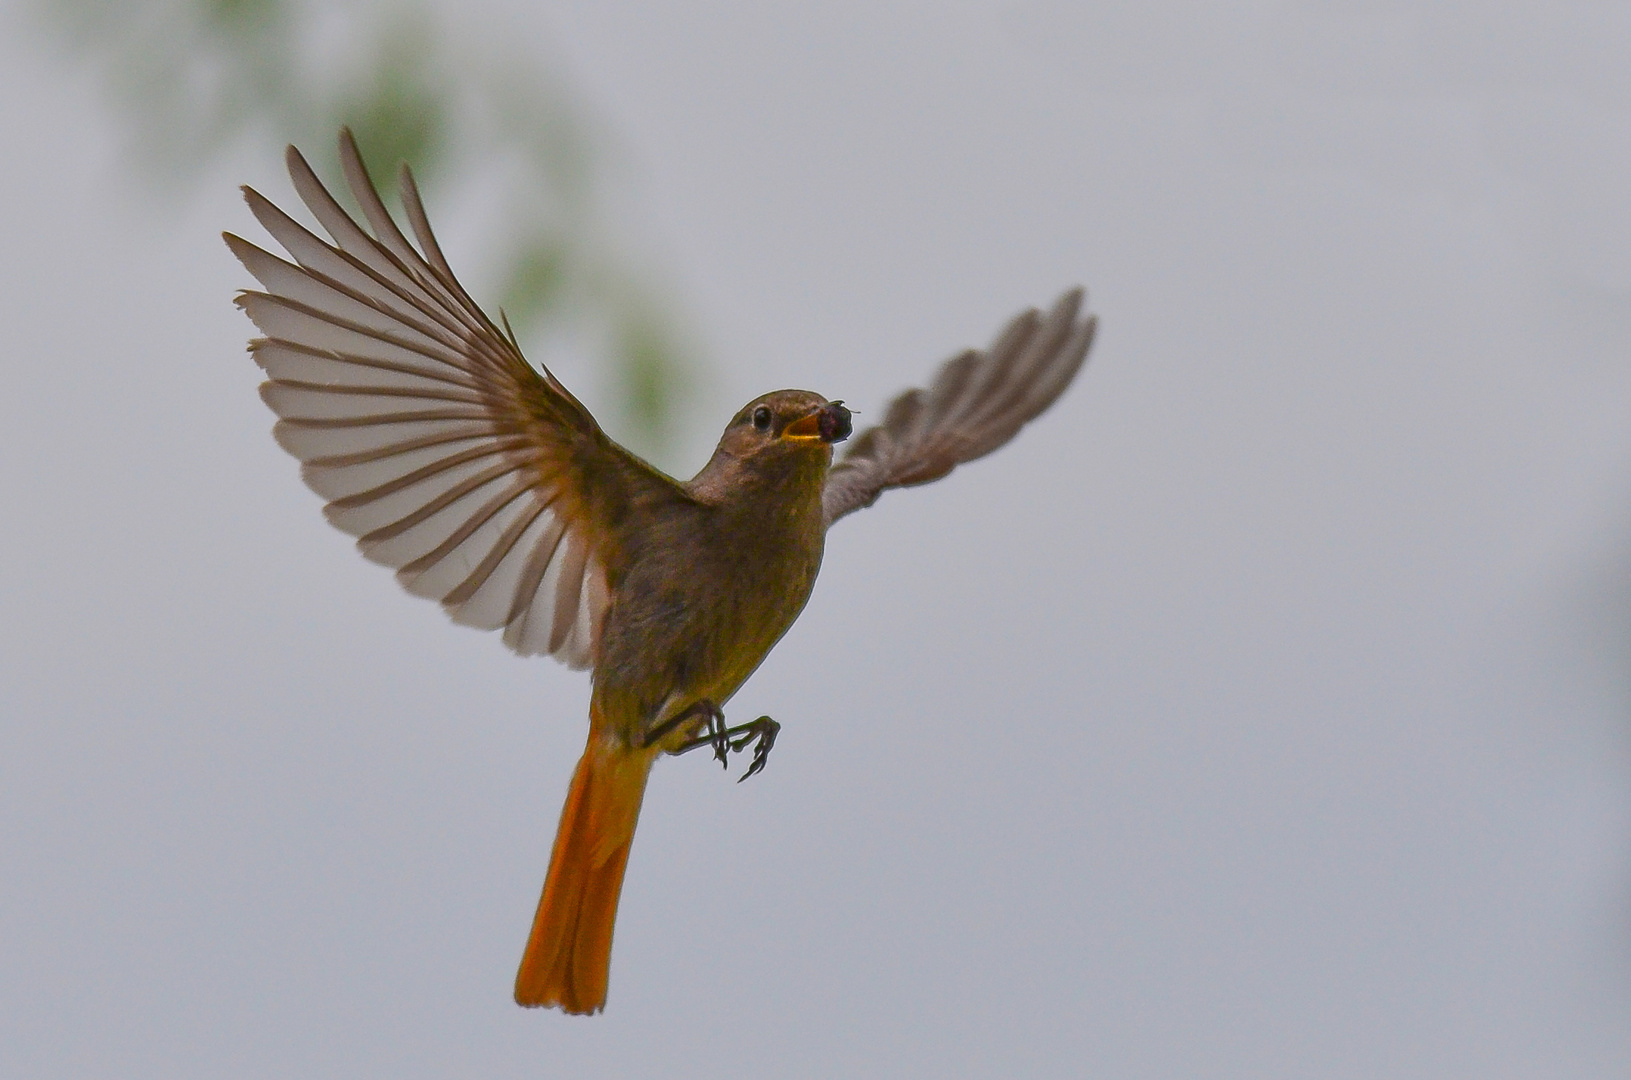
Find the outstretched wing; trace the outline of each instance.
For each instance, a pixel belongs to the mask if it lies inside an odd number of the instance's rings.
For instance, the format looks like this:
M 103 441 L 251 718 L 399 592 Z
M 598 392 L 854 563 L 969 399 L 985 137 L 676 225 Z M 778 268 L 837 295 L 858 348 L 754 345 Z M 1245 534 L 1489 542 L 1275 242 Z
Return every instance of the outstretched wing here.
M 505 643 L 522 655 L 550 653 L 575 668 L 592 664 L 609 595 L 607 574 L 619 557 L 611 515 L 641 498 L 684 498 L 678 486 L 610 441 L 585 409 L 549 372 L 532 369 L 510 336 L 500 332 L 456 281 L 429 227 L 412 177 L 404 165 L 399 192 L 420 248 L 416 251 L 391 219 L 369 178 L 349 130 L 341 132 L 340 153 L 348 185 L 373 229 L 370 236 L 341 208 L 293 146 L 286 157 L 294 188 L 334 241 L 321 240 L 247 186 L 244 196 L 256 218 L 295 260 L 292 264 L 228 233 L 225 242 L 266 290 L 242 292 L 236 300 L 263 333 L 249 348 L 268 376 L 261 395 L 278 416 L 274 437 L 302 463 L 302 479 L 327 501 L 325 514 L 334 525 L 355 536 L 365 557 L 392 567 L 408 592 L 439 600 L 457 623 L 502 630 Z
M 986 351 L 968 350 L 943 364 L 929 389 L 909 389 L 892 400 L 882 423 L 862 432 L 828 473 L 823 498 L 827 527 L 845 515 L 870 505 L 888 488 L 924 484 L 941 478 L 960 465 L 996 450 L 1059 397 L 1084 362 L 1096 329 L 1095 317 L 1078 318 L 1084 295 L 1079 287 L 1064 294 L 1045 317 L 1033 308 L 1016 315 Z

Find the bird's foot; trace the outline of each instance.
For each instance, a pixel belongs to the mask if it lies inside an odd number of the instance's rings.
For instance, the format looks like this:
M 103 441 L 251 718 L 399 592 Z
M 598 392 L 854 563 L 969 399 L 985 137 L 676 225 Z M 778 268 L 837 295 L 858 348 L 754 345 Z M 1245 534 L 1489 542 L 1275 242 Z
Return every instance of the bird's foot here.
M 704 746 L 713 747 L 716 757 L 724 763 L 726 750 L 740 753 L 751 743 L 755 743 L 753 755 L 747 770 L 737 781 L 740 782 L 762 770 L 765 766 L 781 726 L 769 716 L 762 716 L 754 721 L 731 728 L 723 728 L 722 715 L 717 726 L 711 722 L 709 732 L 689 740 L 670 752 L 676 756 Z
M 689 740 L 670 752 L 675 755 L 706 745 L 713 748 L 715 758 L 720 761 L 722 767 L 728 768 L 728 752 L 730 748 L 730 732 L 726 727 L 722 710 L 712 701 L 705 699 L 693 704 L 680 713 L 660 724 L 645 736 L 644 745 L 651 746 L 664 736 L 677 729 L 682 725 L 699 717 L 705 718 L 703 733 Z
M 738 783 L 744 781 L 764 768 L 781 726 L 769 716 L 765 715 L 752 722 L 731 730 L 744 733 L 729 745 L 733 751 L 740 752 L 751 742 L 756 741 L 752 759 L 746 772 L 738 779 Z

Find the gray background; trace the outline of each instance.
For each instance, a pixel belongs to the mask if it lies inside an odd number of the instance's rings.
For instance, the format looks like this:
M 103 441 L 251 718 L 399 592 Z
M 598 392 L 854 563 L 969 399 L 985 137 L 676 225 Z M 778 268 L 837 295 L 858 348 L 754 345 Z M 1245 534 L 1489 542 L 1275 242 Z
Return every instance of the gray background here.
M 0 39 L 0 310 L 7 336 L 0 416 L 0 1073 L 16 1077 L 601 1076 L 1612 1077 L 1631 1067 L 1631 774 L 1626 725 L 1631 664 L 1631 7 L 1606 3 L 1315 3 L 556 4 L 465 7 L 466 35 L 503 37 L 559 67 L 620 141 L 646 238 L 715 367 L 671 466 L 689 474 L 739 403 L 775 386 L 807 386 L 869 412 L 1021 307 L 1082 281 L 1104 323 L 1090 368 L 1061 404 L 1001 454 L 925 490 L 895 494 L 834 532 L 814 601 L 730 711 L 786 725 L 769 771 L 739 787 L 696 757 L 658 765 L 623 894 L 608 1013 L 594 1021 L 517 1010 L 508 995 L 584 723 L 587 680 L 454 625 L 352 553 L 271 439 L 231 292 L 249 282 L 214 234 L 254 229 L 234 183 L 292 200 L 272 155 L 238 157 L 167 216 L 135 194 L 102 103 L 13 18 Z M 456 267 L 472 262 L 469 194 L 431 205 Z M 595 401 L 596 374 L 563 357 L 557 373 Z

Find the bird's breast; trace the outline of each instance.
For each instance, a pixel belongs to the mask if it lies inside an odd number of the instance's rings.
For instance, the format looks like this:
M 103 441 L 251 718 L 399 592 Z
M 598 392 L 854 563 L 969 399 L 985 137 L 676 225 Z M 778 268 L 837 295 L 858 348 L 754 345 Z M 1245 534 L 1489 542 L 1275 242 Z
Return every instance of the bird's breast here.
M 749 515 L 699 513 L 690 528 L 666 528 L 646 537 L 614 591 L 604 627 L 595 675 L 596 694 L 604 709 L 622 713 L 624 725 L 638 730 L 663 719 L 656 712 L 674 712 L 704 698 L 722 705 L 748 678 L 797 617 L 809 597 L 820 566 L 824 535 L 816 502 L 813 514 L 784 512 Z

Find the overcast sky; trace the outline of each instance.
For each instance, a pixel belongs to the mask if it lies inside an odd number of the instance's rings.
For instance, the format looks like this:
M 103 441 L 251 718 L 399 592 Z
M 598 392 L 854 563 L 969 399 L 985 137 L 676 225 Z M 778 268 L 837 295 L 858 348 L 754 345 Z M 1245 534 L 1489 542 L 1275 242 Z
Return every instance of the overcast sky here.
M 232 291 L 249 283 L 216 234 L 255 229 L 234 184 L 294 202 L 272 154 L 243 153 L 168 211 L 126 178 L 115 113 L 15 17 L 0 36 L 0 314 L 8 333 L 0 417 L 0 1074 L 22 1077 L 702 1077 L 1597 1078 L 1631 1072 L 1631 6 L 1601 2 L 1329 3 L 539 4 L 517 0 L 461 15 L 476 32 L 557 67 L 619 147 L 631 224 L 713 371 L 672 467 L 692 471 L 739 404 L 770 388 L 808 387 L 875 416 L 890 395 L 1027 306 L 1082 282 L 1103 325 L 1090 365 L 1066 397 L 1012 446 L 930 488 L 893 494 L 836 529 L 808 611 L 730 707 L 734 719 L 770 713 L 785 726 L 767 772 L 740 787 L 696 755 L 658 764 L 627 873 L 606 1014 L 590 1020 L 516 1009 L 509 995 L 587 714 L 588 679 L 459 627 L 356 555 L 272 441 Z M 471 208 L 431 203 L 455 268 L 475 262 Z M 557 374 L 595 401 L 596 375 L 564 357 Z

